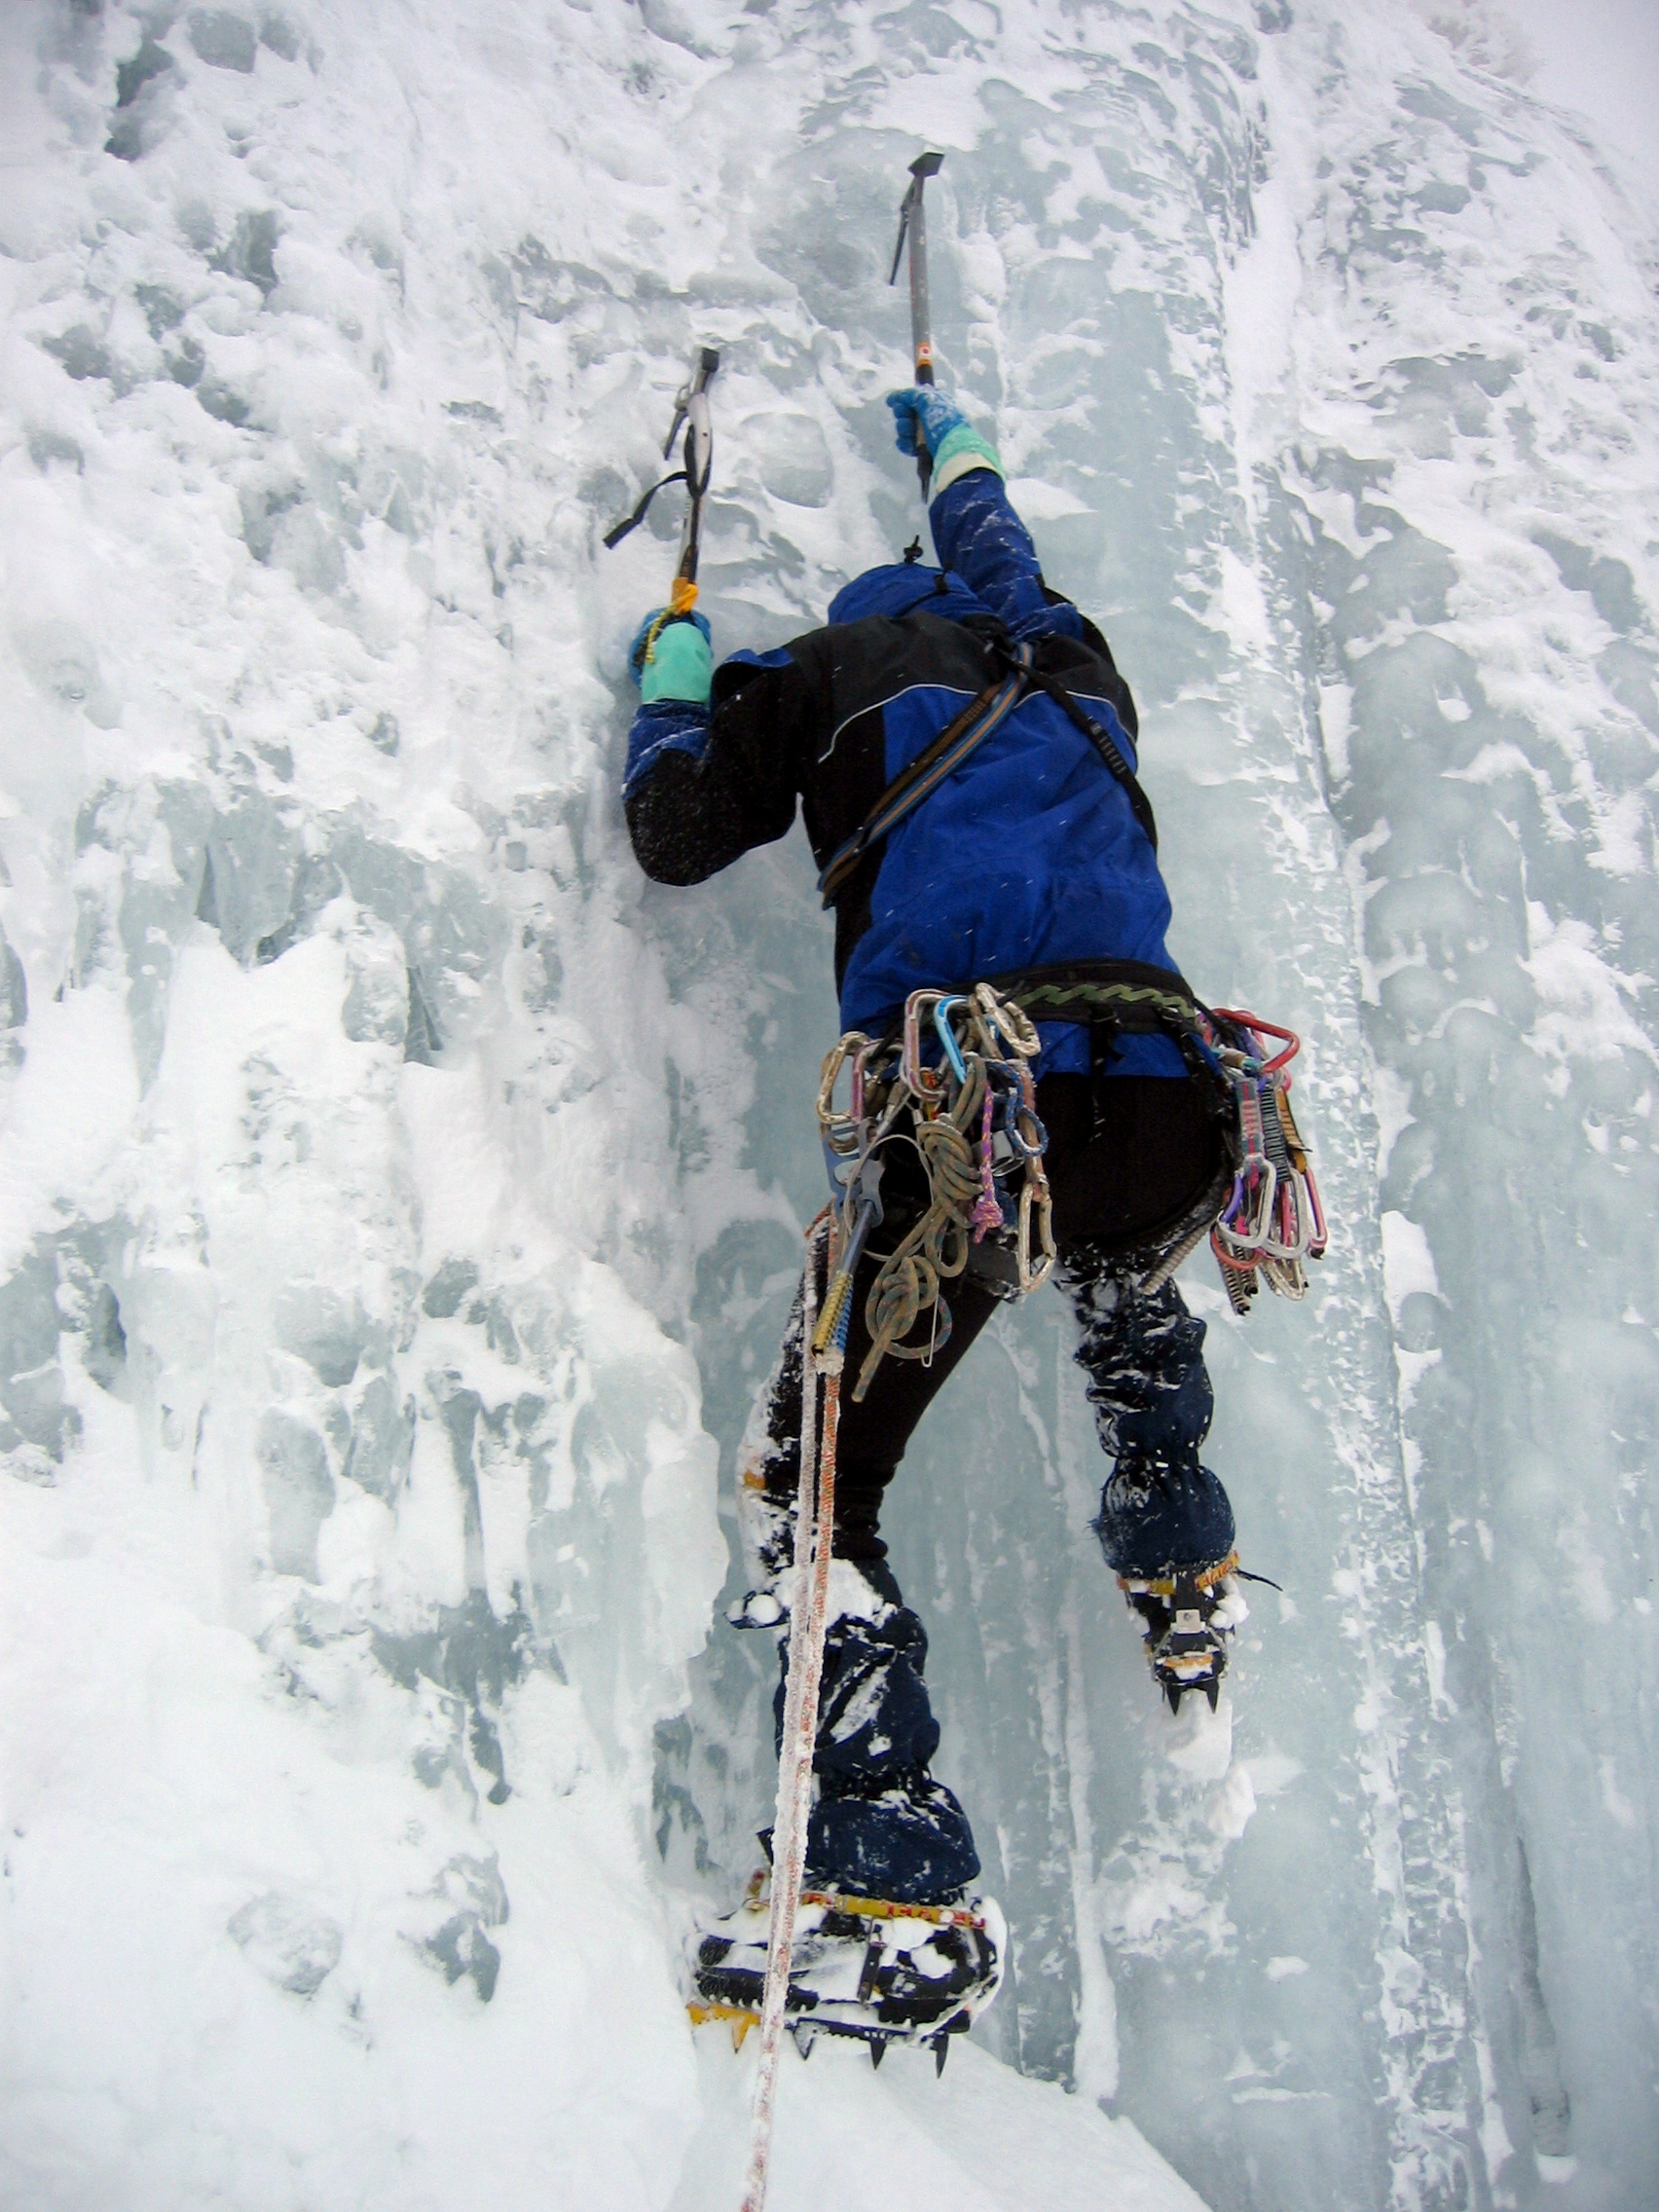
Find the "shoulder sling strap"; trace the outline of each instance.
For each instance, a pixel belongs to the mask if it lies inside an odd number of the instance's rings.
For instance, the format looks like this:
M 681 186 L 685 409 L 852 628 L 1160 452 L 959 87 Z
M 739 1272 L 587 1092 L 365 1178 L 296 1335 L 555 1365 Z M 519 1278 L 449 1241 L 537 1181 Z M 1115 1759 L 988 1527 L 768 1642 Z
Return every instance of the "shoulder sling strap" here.
M 1149 800 L 1112 733 L 1086 711 L 1059 681 L 1035 669 L 1030 643 L 1011 647 L 997 640 L 988 640 L 989 650 L 1006 666 L 1006 680 L 983 690 L 887 787 L 858 830 L 836 850 L 817 880 L 826 909 L 830 906 L 866 855 L 918 805 L 1005 720 L 1030 689 L 1036 688 L 1054 701 L 1087 738 L 1126 795 L 1135 820 L 1157 852 L 1157 826 Z

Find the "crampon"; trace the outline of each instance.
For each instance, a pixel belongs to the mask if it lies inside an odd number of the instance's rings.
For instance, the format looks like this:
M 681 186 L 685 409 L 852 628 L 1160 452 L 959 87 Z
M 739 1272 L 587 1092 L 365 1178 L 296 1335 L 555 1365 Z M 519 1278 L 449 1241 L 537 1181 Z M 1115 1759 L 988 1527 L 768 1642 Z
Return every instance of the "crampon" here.
M 1239 1584 L 1235 1554 L 1215 1567 L 1177 1571 L 1161 1578 L 1118 1577 L 1129 1606 L 1140 1616 L 1152 1673 L 1174 1714 L 1179 1714 L 1182 1697 L 1192 1690 L 1203 1693 L 1212 1712 L 1217 1708 L 1221 1681 L 1229 1664 L 1229 1638 L 1249 1613 Z
M 997 1993 L 1007 1940 L 1004 1919 L 994 1900 L 980 1898 L 950 1905 L 903 1904 L 807 1889 L 798 1904 L 787 2006 L 787 2025 L 804 2058 L 820 2034 L 863 2041 L 877 2066 L 891 2044 L 928 2045 L 941 2073 L 952 2037 L 965 2033 Z M 743 1905 L 699 1935 L 693 1966 L 694 1997 L 689 2008 L 693 2022 L 725 2021 L 738 2046 L 759 2014 L 765 1981 L 769 1902 L 758 1876 Z

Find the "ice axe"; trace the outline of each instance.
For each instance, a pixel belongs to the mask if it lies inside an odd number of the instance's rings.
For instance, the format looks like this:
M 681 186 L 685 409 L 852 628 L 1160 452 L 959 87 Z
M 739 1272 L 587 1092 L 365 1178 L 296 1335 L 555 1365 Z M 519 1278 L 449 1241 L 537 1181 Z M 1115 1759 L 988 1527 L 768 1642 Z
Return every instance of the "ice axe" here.
M 648 487 L 631 513 L 615 524 L 603 537 L 607 550 L 614 547 L 644 520 L 655 493 L 672 483 L 684 482 L 688 498 L 680 557 L 665 619 L 687 613 L 697 601 L 696 581 L 703 505 L 712 474 L 712 431 L 707 389 L 719 365 L 719 353 L 712 348 L 699 348 L 690 376 L 676 397 L 674 420 L 663 448 L 664 459 L 670 458 L 682 424 L 686 428 L 682 467 Z
M 919 386 L 935 384 L 931 336 L 924 192 L 926 181 L 940 171 L 944 156 L 936 152 L 926 152 L 909 166 L 911 181 L 902 204 L 900 229 L 889 282 L 895 284 L 907 238 L 909 244 L 909 275 L 914 380 Z M 924 440 L 918 440 L 918 473 L 924 505 L 928 499 L 933 462 Z

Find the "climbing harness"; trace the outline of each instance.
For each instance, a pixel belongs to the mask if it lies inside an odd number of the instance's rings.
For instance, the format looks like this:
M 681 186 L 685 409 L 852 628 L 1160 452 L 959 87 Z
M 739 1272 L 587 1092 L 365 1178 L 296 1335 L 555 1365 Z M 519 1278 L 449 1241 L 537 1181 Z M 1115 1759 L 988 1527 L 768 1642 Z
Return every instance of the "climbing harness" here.
M 924 152 L 909 167 L 911 181 L 902 204 L 900 228 L 889 281 L 890 287 L 896 282 L 901 259 L 908 238 L 913 374 L 917 386 L 932 386 L 935 382 L 927 263 L 927 247 L 924 195 L 926 181 L 940 171 L 944 156 L 936 152 Z M 929 498 L 933 461 L 925 439 L 919 438 L 917 458 L 919 483 L 924 505 Z
M 1275 1294 L 1298 1300 L 1306 1295 L 1305 1262 L 1323 1257 L 1329 1236 L 1313 1170 L 1290 1106 L 1288 1066 L 1300 1051 L 1300 1038 L 1247 1011 L 1204 1008 L 1178 974 L 1139 963 L 1099 961 L 1069 964 L 993 977 L 990 987 L 1033 1021 L 1066 1021 L 1088 1026 L 1107 1052 L 1119 1035 L 1160 1033 L 1173 1037 L 1194 1072 L 1208 1079 L 1227 1143 L 1231 1170 L 1204 1207 L 1179 1227 L 1140 1285 L 1146 1292 L 1160 1288 L 1207 1232 L 1233 1309 L 1243 1315 L 1263 1281 Z
M 837 1220 L 836 1260 L 809 1344 L 816 1354 L 847 1339 L 855 1272 L 884 1215 L 880 1190 L 887 1153 L 900 1146 L 915 1151 L 926 1176 L 927 1204 L 893 1249 L 881 1256 L 864 1305 L 870 1346 L 851 1395 L 862 1402 L 884 1357 L 929 1362 L 949 1340 L 952 1319 L 940 1286 L 970 1270 L 1010 1296 L 1025 1295 L 1046 1280 L 1054 1263 L 1051 1196 L 1042 1159 L 1048 1138 L 1036 1111 L 1031 1062 L 1040 1049 L 1036 1031 L 1019 1010 L 982 983 L 968 993 L 919 991 L 909 995 L 899 1029 L 878 1041 L 857 1031 L 844 1034 L 824 1061 L 816 1110 Z M 835 1103 L 842 1070 L 850 1075 L 847 1104 Z
M 836 1331 L 844 1346 L 855 1272 L 883 1218 L 882 1176 L 893 1147 L 913 1149 L 925 1171 L 929 1203 L 878 1267 L 865 1300 L 870 1345 L 851 1395 L 862 1403 L 883 1357 L 929 1361 L 948 1342 L 952 1319 L 940 1286 L 967 1272 L 1019 1297 L 1046 1281 L 1054 1262 L 1051 1206 L 1031 1064 L 1040 1050 L 1036 1022 L 1071 1022 L 1090 1028 L 1103 1058 L 1122 1034 L 1168 1034 L 1209 1089 L 1227 1149 L 1227 1166 L 1181 1215 L 1125 1261 L 1144 1293 L 1159 1290 L 1208 1234 L 1234 1311 L 1244 1314 L 1261 1284 L 1292 1300 L 1306 1296 L 1305 1263 L 1324 1256 L 1329 1236 L 1310 1160 L 1290 1107 L 1288 1066 L 1301 1048 L 1296 1034 L 1238 1009 L 1205 1009 L 1177 973 L 1138 962 L 1079 962 L 996 977 L 967 992 L 918 991 L 907 998 L 902 1022 L 878 1040 L 855 1030 L 841 1037 L 823 1064 L 816 1109 L 837 1221 L 836 1260 L 810 1344 L 822 1353 Z M 843 1070 L 851 1083 L 846 1105 L 835 1102 Z
M 719 364 L 719 350 L 700 347 L 688 380 L 676 396 L 674 419 L 662 452 L 669 459 L 682 424 L 686 426 L 682 467 L 649 486 L 631 512 L 610 528 L 601 542 L 610 550 L 643 522 L 656 493 L 672 483 L 684 482 L 687 492 L 687 506 L 678 565 L 668 603 L 647 633 L 643 649 L 643 660 L 652 660 L 658 636 L 669 622 L 690 615 L 698 597 L 696 574 L 699 557 L 703 505 L 712 476 L 712 427 L 707 391 Z

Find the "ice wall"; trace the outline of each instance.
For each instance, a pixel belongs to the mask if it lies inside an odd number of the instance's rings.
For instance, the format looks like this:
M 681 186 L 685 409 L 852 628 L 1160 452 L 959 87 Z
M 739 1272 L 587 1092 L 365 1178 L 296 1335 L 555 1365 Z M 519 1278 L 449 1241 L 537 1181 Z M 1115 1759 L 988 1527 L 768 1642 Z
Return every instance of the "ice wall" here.
M 608 558 L 597 535 L 645 481 L 692 342 L 722 346 L 705 597 L 721 645 L 781 643 L 919 520 L 879 399 L 904 358 L 903 299 L 882 289 L 902 166 L 928 138 L 950 154 L 934 201 L 936 322 L 944 367 L 995 429 L 1054 579 L 1102 619 L 1140 697 L 1185 969 L 1203 991 L 1296 1022 L 1337 1242 L 1308 1305 L 1234 1324 L 1200 1265 L 1220 1407 L 1213 1451 L 1238 1501 L 1248 1564 L 1269 1574 L 1220 1723 L 1166 1723 L 1087 1529 L 1102 1471 L 1051 1301 L 999 1327 L 920 1442 L 892 1509 L 896 1565 L 930 1624 L 946 1751 L 1018 1936 L 991 2050 L 1080 2091 L 1064 2123 L 984 2063 L 966 2109 L 831 2066 L 804 2114 L 899 2148 L 917 2202 L 1065 2201 L 1049 2139 L 1129 2203 L 1179 2200 L 1087 2104 L 1130 2117 L 1214 2206 L 1635 2205 L 1659 2163 L 1655 2131 L 1651 1260 L 1653 222 L 1593 153 L 1525 96 L 1497 16 L 1387 6 L 727 5 L 133 7 L 39 3 L 0 16 L 0 560 L 1 1400 L 7 1468 L 8 2187 L 24 2202 L 451 2205 L 486 2172 L 500 2202 L 700 2203 L 740 2109 L 730 2067 L 689 2048 L 673 1973 L 682 1900 L 746 1875 L 765 1804 L 769 1653 L 709 1620 L 723 1563 L 715 1486 L 775 1341 L 816 1190 L 809 1096 L 832 1021 L 827 940 L 798 834 L 688 895 L 643 886 L 621 834 L 622 642 L 667 573 L 674 516 Z M 805 2154 L 789 2186 L 846 2212 L 863 2175 Z M 963 2167 L 948 2115 L 972 2109 L 988 2148 Z
M 487 2173 L 502 2203 L 662 2203 L 702 2111 L 668 1933 L 645 1862 L 652 1723 L 680 1705 L 724 1563 L 695 1367 L 638 1295 L 672 1278 L 663 1052 L 688 1020 L 626 919 L 636 902 L 604 766 L 615 712 L 555 574 L 588 559 L 576 418 L 513 352 L 521 281 L 548 300 L 564 278 L 532 234 L 578 171 L 549 147 L 533 169 L 475 157 L 494 132 L 536 143 L 557 48 L 534 49 L 539 76 L 409 16 L 24 8 L 4 13 L 3 439 L 5 1170 L 0 1198 L 0 1399 L 7 1462 L 8 2202 L 454 2205 Z
M 745 1162 L 753 940 L 713 898 L 683 916 L 648 912 L 619 826 L 615 646 L 628 606 L 598 586 L 594 540 L 649 440 L 692 324 L 645 247 L 696 226 L 639 125 L 712 73 L 629 12 L 103 8 L 77 4 L 0 13 L 0 1508 L 5 1530 L 0 2193 L 9 2204 L 437 2211 L 486 2193 L 499 2206 L 696 2207 L 735 2196 L 749 2075 L 728 2048 L 694 2049 L 650 1816 L 655 1723 L 682 1709 L 726 1558 L 685 1315 L 700 1250 L 735 1222 L 787 1220 L 787 1200 Z M 1051 2200 L 1187 2212 L 1198 2201 L 1131 2127 L 973 2053 L 963 2089 L 933 2098 L 930 2060 L 797 2070 L 780 2103 L 779 2207 L 876 2212 L 888 2180 L 815 2147 L 826 2113 L 848 2144 L 881 2138 L 916 2205 L 1011 2212 L 1031 2173 Z M 787 415 L 755 444 L 793 495 L 826 498 L 829 464 Z M 985 2141 L 965 2163 L 953 2116 L 968 2096 Z
M 1587 149 L 1522 95 L 1499 21 L 1302 11 L 1006 16 L 941 183 L 936 294 L 948 369 L 994 416 L 1055 580 L 1099 611 L 1142 698 L 1185 968 L 1219 998 L 1277 1010 L 1306 1032 L 1326 1188 L 1345 1229 L 1309 1308 L 1231 1323 L 1203 1262 L 1188 1272 L 1214 1330 L 1218 1461 L 1236 1488 L 1249 1564 L 1275 1576 L 1237 1674 L 1233 1751 L 1158 1717 L 1085 1527 L 1100 1476 L 1058 1315 L 1035 1308 L 976 1357 L 913 1456 L 892 1512 L 897 1566 L 930 1621 L 951 1777 L 972 1806 L 1016 1929 L 1015 1989 L 985 2034 L 1018 2062 L 1116 2097 L 1217 2204 L 1639 2202 L 1654 2168 L 1649 1453 L 1653 1378 L 1648 1211 L 1652 767 L 1652 219 Z M 884 77 L 767 177 L 790 213 L 785 267 L 824 325 L 862 328 L 883 239 L 854 121 L 952 138 L 929 16 L 887 19 Z M 690 1840 L 736 1872 L 764 1788 L 749 1758 L 764 1670 L 717 1638 L 699 1717 L 720 1771 L 689 1786 L 708 1825 Z M 729 1442 L 778 1308 L 786 1260 L 730 1237 L 699 1340 L 712 1419 Z M 799 1126 L 805 1088 L 780 1051 L 759 1075 Z M 671 1745 L 672 1786 L 697 1774 L 696 1731 Z

